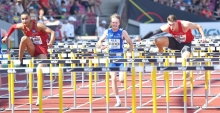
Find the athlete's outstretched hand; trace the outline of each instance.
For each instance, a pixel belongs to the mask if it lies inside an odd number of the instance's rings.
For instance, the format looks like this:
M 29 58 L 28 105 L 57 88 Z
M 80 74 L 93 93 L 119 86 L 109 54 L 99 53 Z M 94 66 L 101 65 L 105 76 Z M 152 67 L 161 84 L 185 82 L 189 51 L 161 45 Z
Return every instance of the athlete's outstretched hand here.
M 102 46 L 102 44 L 99 40 L 96 44 L 97 49 L 98 48 L 101 48 Z
M 101 46 L 102 51 L 103 50 L 107 48 L 109 46 Z
M 206 41 L 206 38 L 204 37 L 201 38 L 203 39 L 199 40 L 203 43 L 207 42 Z
M 52 43 L 49 42 L 48 45 L 49 49 L 50 48 L 52 47 Z
M 2 39 L 2 43 L 5 44 L 7 41 L 7 37 L 5 37 Z

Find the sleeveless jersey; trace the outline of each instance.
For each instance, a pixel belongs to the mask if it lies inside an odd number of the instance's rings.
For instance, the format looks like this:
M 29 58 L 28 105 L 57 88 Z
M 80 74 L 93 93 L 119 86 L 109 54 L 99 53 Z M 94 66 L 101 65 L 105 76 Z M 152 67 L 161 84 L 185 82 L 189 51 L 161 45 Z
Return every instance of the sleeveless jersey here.
M 176 40 L 181 43 L 189 43 L 193 41 L 194 37 L 192 34 L 190 29 L 186 32 L 184 32 L 182 28 L 181 21 L 179 20 L 177 20 L 179 31 L 175 32 L 176 31 L 172 31 L 169 27 L 169 33 L 173 35 Z
M 111 27 L 110 29 L 109 27 L 108 31 L 107 40 L 108 40 L 109 52 L 123 52 L 123 39 L 122 35 L 123 29 L 121 28 L 117 30 L 119 31 L 114 32 Z
M 47 46 L 48 40 L 48 34 L 44 31 L 37 31 L 36 26 L 36 22 L 37 21 L 33 20 L 32 27 L 29 32 L 26 27 L 25 25 L 24 27 L 24 31 L 25 35 L 29 37 L 32 41 L 35 46 L 35 52 L 41 53 L 48 54 L 47 50 L 48 48 L 48 44 Z

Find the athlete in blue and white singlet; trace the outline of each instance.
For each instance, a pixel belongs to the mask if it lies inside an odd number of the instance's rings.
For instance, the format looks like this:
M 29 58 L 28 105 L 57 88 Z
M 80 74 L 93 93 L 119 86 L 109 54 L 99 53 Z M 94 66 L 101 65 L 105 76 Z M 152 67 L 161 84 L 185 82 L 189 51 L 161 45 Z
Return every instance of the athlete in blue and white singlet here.
M 107 39 L 108 43 L 109 53 L 122 53 L 124 52 L 123 47 L 123 39 L 122 34 L 123 30 L 122 28 L 118 29 L 115 33 L 112 29 L 113 28 L 109 28 L 108 30 L 108 34 Z M 110 62 L 109 67 L 113 67 L 118 66 L 123 67 L 124 65 L 124 63 L 111 63 Z M 123 56 L 110 56 L 110 58 L 123 58 Z
M 132 41 L 129 36 L 126 30 L 119 28 L 120 22 L 120 16 L 117 14 L 113 14 L 110 18 L 110 20 L 111 28 L 104 31 L 103 35 L 101 36 L 99 41 L 97 43 L 97 47 L 102 49 L 108 48 L 110 54 L 111 53 L 122 53 L 124 52 L 123 47 L 123 40 L 127 40 L 126 41 L 129 45 L 129 52 L 132 52 L 133 50 L 133 45 Z M 117 81 L 117 73 L 115 72 L 110 72 L 112 83 L 112 89 L 115 95 L 117 102 L 115 105 L 115 107 L 120 107 L 121 105 L 121 101 L 118 94 Z M 123 63 L 111 63 L 110 62 L 109 67 L 123 66 Z M 123 72 L 119 72 L 119 81 L 122 82 L 123 82 L 124 74 Z M 107 39 L 108 45 L 106 46 L 102 46 L 102 42 L 106 39 Z M 123 58 L 123 56 L 110 56 L 110 58 Z

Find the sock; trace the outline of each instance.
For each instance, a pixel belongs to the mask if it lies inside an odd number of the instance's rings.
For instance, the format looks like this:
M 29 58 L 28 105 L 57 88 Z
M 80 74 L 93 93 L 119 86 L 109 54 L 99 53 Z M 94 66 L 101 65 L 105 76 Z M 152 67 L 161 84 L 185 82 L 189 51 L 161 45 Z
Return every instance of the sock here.
M 117 102 L 117 103 L 120 102 L 120 99 L 118 95 L 115 95 Z

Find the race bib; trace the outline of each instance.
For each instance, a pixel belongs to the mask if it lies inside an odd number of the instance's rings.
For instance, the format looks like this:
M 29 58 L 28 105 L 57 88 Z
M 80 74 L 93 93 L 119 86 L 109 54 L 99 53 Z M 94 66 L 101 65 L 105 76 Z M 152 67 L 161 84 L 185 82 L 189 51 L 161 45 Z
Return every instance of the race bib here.
M 43 44 L 42 43 L 42 41 L 40 36 L 33 36 L 35 37 L 31 37 L 32 42 L 37 45 Z
M 186 35 L 176 35 L 175 38 L 179 43 L 185 42 L 186 40 Z
M 112 49 L 120 49 L 120 39 L 109 39 L 109 48 Z

